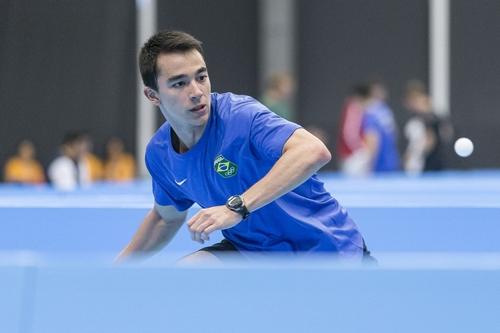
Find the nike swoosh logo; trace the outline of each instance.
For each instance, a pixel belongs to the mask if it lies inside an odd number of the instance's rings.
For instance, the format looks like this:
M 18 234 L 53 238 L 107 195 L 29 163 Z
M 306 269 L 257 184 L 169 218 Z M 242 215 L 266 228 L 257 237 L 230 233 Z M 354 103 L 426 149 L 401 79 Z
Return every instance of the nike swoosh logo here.
M 180 181 L 174 180 L 176 184 L 180 186 L 184 184 L 187 180 L 187 179 L 187 178 Z

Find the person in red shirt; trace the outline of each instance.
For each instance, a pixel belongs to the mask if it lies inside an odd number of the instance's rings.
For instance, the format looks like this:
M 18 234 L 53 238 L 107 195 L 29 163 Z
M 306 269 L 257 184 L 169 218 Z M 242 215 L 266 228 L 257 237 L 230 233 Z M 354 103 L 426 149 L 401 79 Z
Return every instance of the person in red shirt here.
M 368 162 L 369 157 L 364 146 L 362 131 L 362 123 L 365 106 L 370 94 L 370 87 L 366 84 L 359 84 L 353 87 L 351 94 L 347 97 L 343 107 L 339 128 L 339 132 L 337 140 L 337 148 L 340 158 L 340 168 L 342 172 L 348 175 L 362 175 L 368 173 Z

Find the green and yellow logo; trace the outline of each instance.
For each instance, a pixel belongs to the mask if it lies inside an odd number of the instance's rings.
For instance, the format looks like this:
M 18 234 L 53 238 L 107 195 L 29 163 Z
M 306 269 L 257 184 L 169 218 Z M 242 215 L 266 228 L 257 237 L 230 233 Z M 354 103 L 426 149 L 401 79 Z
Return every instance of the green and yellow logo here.
M 228 160 L 224 157 L 221 155 L 219 155 L 215 158 L 214 163 L 214 168 L 217 173 L 221 176 L 225 178 L 229 178 L 234 176 L 237 174 L 238 166 L 234 163 Z

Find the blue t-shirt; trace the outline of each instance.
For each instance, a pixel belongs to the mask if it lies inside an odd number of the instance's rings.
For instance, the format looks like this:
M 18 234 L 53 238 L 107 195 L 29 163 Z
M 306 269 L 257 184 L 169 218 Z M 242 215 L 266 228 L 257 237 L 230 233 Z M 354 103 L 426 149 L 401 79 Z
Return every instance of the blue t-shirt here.
M 284 145 L 288 139 L 300 126 L 277 116 L 253 98 L 226 93 L 222 94 L 211 93 L 211 110 L 208 122 L 200 140 L 187 152 L 180 154 L 175 151 L 171 142 L 171 127 L 167 122 L 158 130 L 148 145 L 146 153 L 146 164 L 153 179 L 153 191 L 156 202 L 161 205 L 173 205 L 179 210 L 186 210 L 195 202 L 204 208 L 225 204 L 229 196 L 241 194 L 266 175 L 281 155 Z M 223 235 L 241 251 L 330 251 L 354 255 L 362 254 L 363 240 L 355 224 L 347 213 L 325 189 L 323 183 L 314 175 L 300 186 L 265 206 L 251 213 L 248 218 L 231 228 L 222 231 Z
M 368 131 L 375 132 L 379 139 L 379 146 L 374 161 L 373 171 L 378 172 L 395 171 L 399 169 L 399 155 L 396 142 L 397 136 L 396 126 L 392 112 L 386 104 L 378 102 L 367 108 L 364 114 L 362 124 L 362 129 L 364 132 Z

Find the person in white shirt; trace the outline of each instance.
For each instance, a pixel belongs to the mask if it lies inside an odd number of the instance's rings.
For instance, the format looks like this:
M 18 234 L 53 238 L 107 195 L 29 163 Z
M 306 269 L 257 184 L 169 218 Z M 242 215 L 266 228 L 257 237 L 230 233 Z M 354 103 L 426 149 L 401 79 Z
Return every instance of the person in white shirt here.
M 88 169 L 83 160 L 83 143 L 81 135 L 72 132 L 65 135 L 61 147 L 61 155 L 54 160 L 53 160 L 48 169 L 48 177 L 51 183 L 56 189 L 70 191 L 80 187 L 86 187 L 90 182 L 90 177 Z

